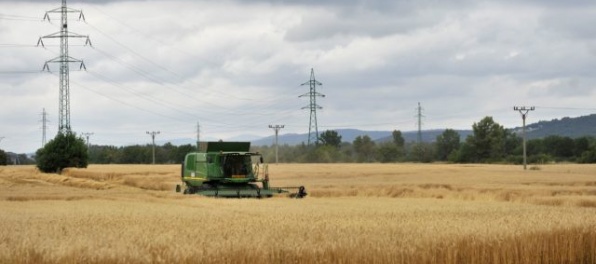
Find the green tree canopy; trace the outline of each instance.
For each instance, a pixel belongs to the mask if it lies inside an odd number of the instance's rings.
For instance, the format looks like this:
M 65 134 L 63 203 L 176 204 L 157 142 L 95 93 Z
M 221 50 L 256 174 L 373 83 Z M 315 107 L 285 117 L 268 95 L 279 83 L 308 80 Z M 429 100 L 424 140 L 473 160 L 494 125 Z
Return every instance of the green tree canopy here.
M 492 117 L 487 116 L 477 123 L 473 123 L 473 135 L 468 136 L 465 143 L 469 145 L 471 152 L 470 162 L 485 162 L 502 160 L 505 155 L 505 148 L 506 130 L 499 124 L 494 121 Z
M 331 130 L 326 130 L 320 135 L 319 140 L 323 145 L 328 146 L 333 146 L 331 147 L 339 148 L 339 147 L 341 143 L 341 138 L 342 138 L 337 131 Z
M 356 155 L 359 162 L 369 162 L 373 160 L 375 152 L 375 142 L 371 140 L 371 138 L 367 135 L 363 135 L 365 136 L 357 136 L 354 141 L 353 144 L 354 151 Z
M 398 157 L 400 153 L 397 146 L 389 142 L 385 142 L 385 143 L 380 144 L 377 151 L 377 158 L 381 163 L 393 162 L 397 161 Z
M 441 135 L 436 136 L 436 146 L 437 158 L 442 161 L 446 161 L 451 154 L 456 151 L 460 148 L 460 136 L 458 132 L 452 129 L 446 129 Z
M 71 167 L 83 168 L 87 167 L 88 161 L 88 151 L 84 140 L 73 133 L 68 132 L 66 133 L 58 133 L 54 139 L 50 141 L 42 148 L 37 151 L 36 154 L 37 167 L 43 172 L 50 173 L 60 173 L 64 168 Z
M 405 140 L 403 137 L 402 132 L 398 130 L 394 130 L 392 133 L 393 142 L 398 148 L 403 149 L 405 145 Z

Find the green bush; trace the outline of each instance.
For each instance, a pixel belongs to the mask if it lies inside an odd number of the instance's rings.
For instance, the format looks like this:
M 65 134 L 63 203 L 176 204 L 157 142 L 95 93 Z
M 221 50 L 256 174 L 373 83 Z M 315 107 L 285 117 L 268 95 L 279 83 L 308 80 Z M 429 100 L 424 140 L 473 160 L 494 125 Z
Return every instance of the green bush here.
M 75 134 L 71 132 L 65 133 L 58 133 L 56 137 L 45 145 L 45 147 L 38 150 L 36 154 L 37 167 L 43 172 L 50 173 L 60 173 L 65 168 L 69 167 L 86 168 L 88 164 L 88 154 L 85 142 L 82 138 L 77 138 Z

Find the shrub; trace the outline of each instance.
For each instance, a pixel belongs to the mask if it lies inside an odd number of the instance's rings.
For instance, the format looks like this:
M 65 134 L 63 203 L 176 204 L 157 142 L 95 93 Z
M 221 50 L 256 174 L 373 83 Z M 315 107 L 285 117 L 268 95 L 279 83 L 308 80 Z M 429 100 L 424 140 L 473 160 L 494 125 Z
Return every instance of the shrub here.
M 50 173 L 54 172 L 59 173 L 65 168 L 69 167 L 86 168 L 88 164 L 88 156 L 87 149 L 85 142 L 82 138 L 77 138 L 75 134 L 71 132 L 65 133 L 58 133 L 56 137 L 45 145 L 45 147 L 38 150 L 36 154 L 37 167 L 43 172 Z

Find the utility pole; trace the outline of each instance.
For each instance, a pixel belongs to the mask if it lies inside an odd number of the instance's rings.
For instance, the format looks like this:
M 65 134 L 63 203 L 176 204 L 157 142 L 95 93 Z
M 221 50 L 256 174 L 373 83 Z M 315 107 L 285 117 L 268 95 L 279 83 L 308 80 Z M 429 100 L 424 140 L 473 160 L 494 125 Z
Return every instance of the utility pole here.
M 198 121 L 197 124 L 197 136 L 196 134 L 197 138 L 197 151 L 201 150 L 199 149 L 200 147 L 200 125 Z
M 515 106 L 514 107 L 514 111 L 519 111 L 522 117 L 523 123 L 522 131 L 523 143 L 523 166 L 525 171 L 527 168 L 526 146 L 526 118 L 529 111 L 531 111 L 536 110 L 534 106 L 528 108 L 524 106 L 519 107 Z
M 81 133 L 82 136 L 86 137 L 86 142 L 88 150 L 88 153 L 90 149 L 88 148 L 90 147 L 89 142 L 89 137 L 93 135 L 95 133 L 91 132 L 89 133 Z
M 151 132 L 147 131 L 146 133 L 152 137 L 152 143 L 153 147 L 152 156 L 152 164 L 155 164 L 155 135 L 160 134 L 160 131 L 153 131 Z
M 48 123 L 47 117 L 47 113 L 45 110 L 45 108 L 43 108 L 42 112 L 41 116 L 42 114 L 42 149 L 46 144 L 46 132 L 48 127 L 47 126 L 47 121 Z
M 62 7 L 45 12 L 44 19 L 50 21 L 50 13 L 57 13 L 61 14 L 60 31 L 49 35 L 44 36 L 39 38 L 37 45 L 41 45 L 45 47 L 43 41 L 44 38 L 60 38 L 60 56 L 45 62 L 43 69 L 49 71 L 48 63 L 60 63 L 59 78 L 59 120 L 58 133 L 71 133 L 70 116 L 69 76 L 69 63 L 80 63 L 80 69 L 86 69 L 83 61 L 73 58 L 68 55 L 68 38 L 86 38 L 85 45 L 91 45 L 89 37 L 81 35 L 68 31 L 68 13 L 79 13 L 79 20 L 85 20 L 82 11 L 68 8 L 66 4 L 66 0 L 62 0 Z
M 275 162 L 277 165 L 278 161 L 278 134 L 280 129 L 284 128 L 284 125 L 278 125 L 272 126 L 274 125 L 269 125 L 269 129 L 270 128 L 274 129 L 275 133 Z
M 310 88 L 309 92 L 299 96 L 300 97 L 309 96 L 310 100 L 309 105 L 301 108 L 302 109 L 309 109 L 310 111 L 309 130 L 308 145 L 310 145 L 312 141 L 314 144 L 318 144 L 319 137 L 316 113 L 316 109 L 322 109 L 322 106 L 317 105 L 316 101 L 316 97 L 326 97 L 323 94 L 316 92 L 316 85 L 321 85 L 323 84 L 315 80 L 314 69 L 311 68 L 311 75 L 310 80 L 300 85 L 305 85 L 309 84 Z

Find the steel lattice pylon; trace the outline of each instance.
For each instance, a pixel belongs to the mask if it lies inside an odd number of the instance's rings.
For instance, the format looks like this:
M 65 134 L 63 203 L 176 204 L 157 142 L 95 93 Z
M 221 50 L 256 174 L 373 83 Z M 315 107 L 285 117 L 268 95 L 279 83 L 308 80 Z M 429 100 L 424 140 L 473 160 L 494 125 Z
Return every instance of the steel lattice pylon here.
M 73 58 L 68 55 L 68 38 L 86 38 L 85 44 L 91 45 L 89 37 L 70 32 L 68 30 L 68 13 L 79 13 L 79 19 L 84 19 L 83 13 L 79 10 L 71 9 L 67 7 L 66 0 L 62 0 L 62 6 L 60 7 L 46 12 L 44 19 L 50 20 L 50 13 L 59 13 L 61 17 L 60 31 L 40 38 L 37 45 L 41 45 L 44 46 L 43 41 L 44 38 L 60 38 L 60 56 L 45 62 L 43 69 L 49 71 L 48 63 L 59 63 L 59 116 L 58 114 L 59 120 L 58 133 L 66 133 L 71 132 L 70 117 L 70 104 L 69 81 L 69 63 L 75 62 L 80 63 L 80 69 L 86 69 L 83 61 Z
M 310 90 L 309 92 L 299 96 L 300 97 L 309 96 L 310 100 L 310 104 L 307 106 L 301 108 L 304 109 L 310 109 L 309 133 L 308 140 L 308 145 L 312 143 L 317 144 L 319 140 L 318 127 L 317 122 L 316 109 L 322 109 L 322 107 L 316 104 L 316 97 L 326 97 L 323 94 L 316 92 L 316 85 L 323 85 L 315 79 L 314 71 L 311 67 L 311 75 L 310 80 L 300 85 L 310 85 Z

